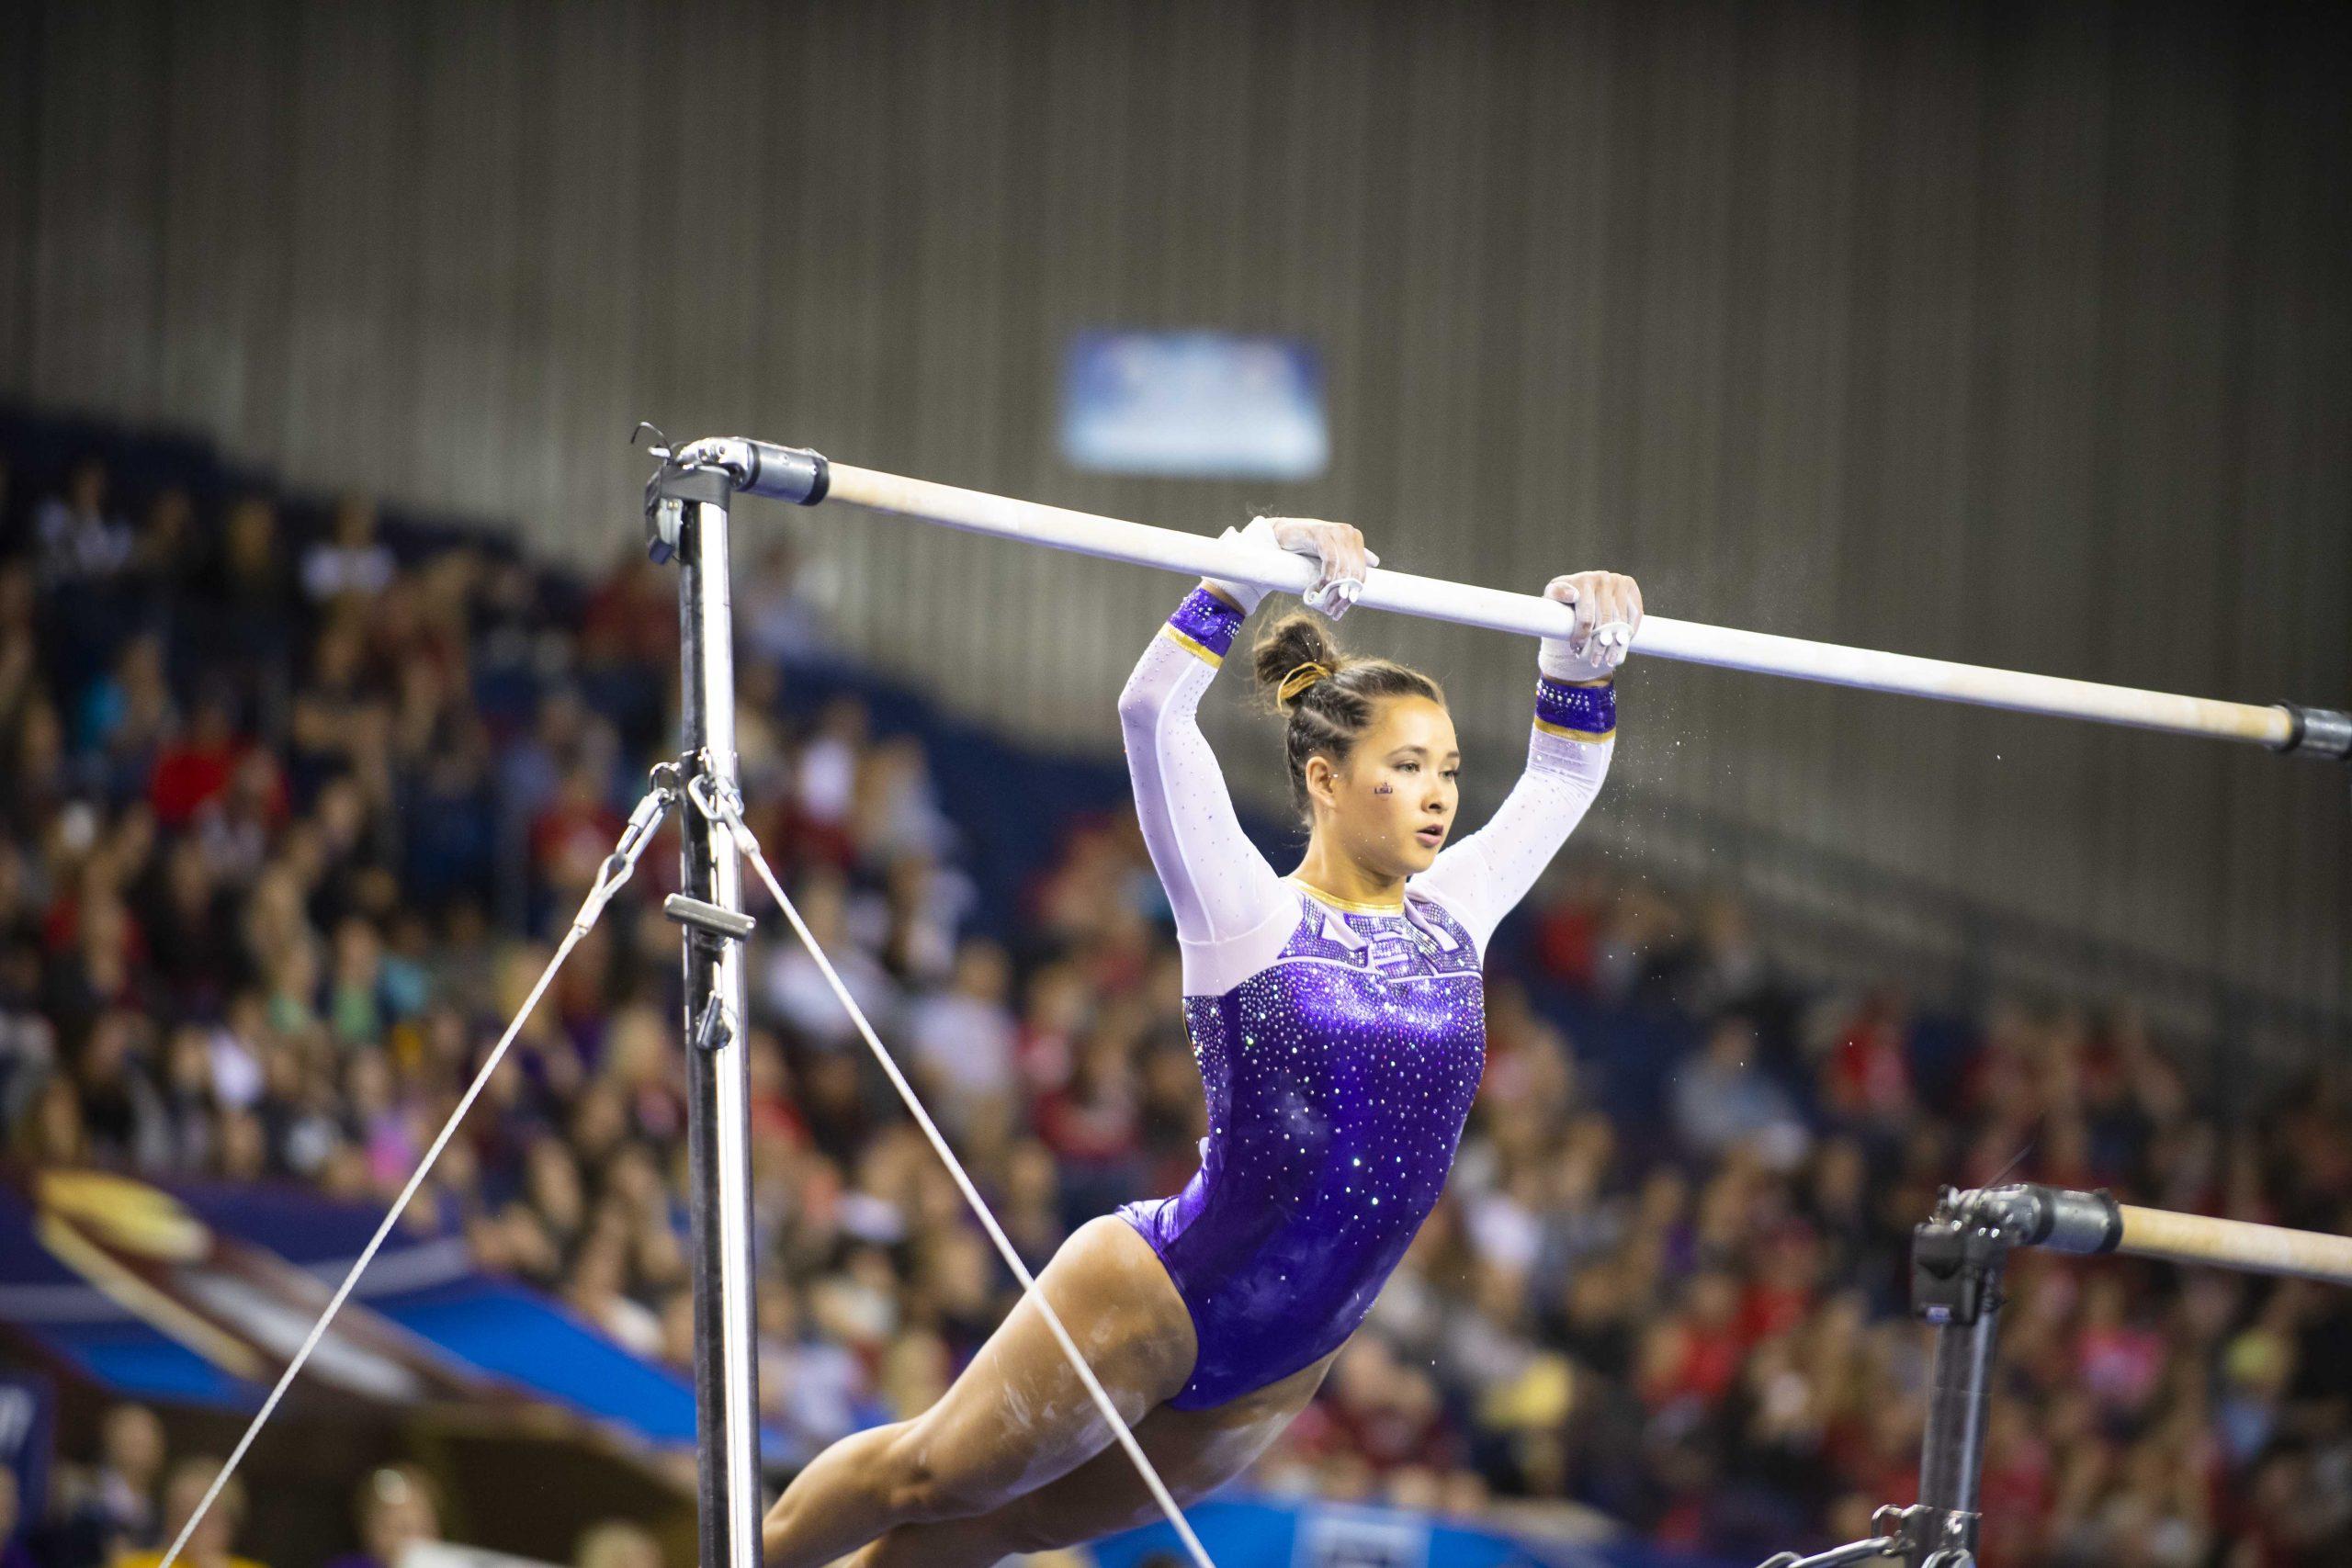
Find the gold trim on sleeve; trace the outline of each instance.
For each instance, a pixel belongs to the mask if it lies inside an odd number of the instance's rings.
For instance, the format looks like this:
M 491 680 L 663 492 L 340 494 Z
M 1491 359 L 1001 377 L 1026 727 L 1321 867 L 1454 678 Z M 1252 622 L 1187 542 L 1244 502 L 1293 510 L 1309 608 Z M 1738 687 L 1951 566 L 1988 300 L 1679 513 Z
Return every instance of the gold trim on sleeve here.
M 1171 624 L 1162 624 L 1161 634 L 1214 667 L 1221 667 L 1223 657 Z

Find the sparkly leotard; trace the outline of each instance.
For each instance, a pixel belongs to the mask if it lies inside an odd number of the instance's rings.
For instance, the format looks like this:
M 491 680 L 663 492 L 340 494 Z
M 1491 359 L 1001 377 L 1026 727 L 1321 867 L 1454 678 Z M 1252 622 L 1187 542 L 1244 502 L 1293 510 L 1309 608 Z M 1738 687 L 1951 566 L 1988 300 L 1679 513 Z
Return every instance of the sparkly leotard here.
M 1351 1336 L 1439 1196 L 1485 1066 L 1482 955 L 1496 925 L 1525 892 L 1597 795 L 1613 749 L 1613 694 L 1540 682 L 1527 769 L 1489 823 L 1407 881 L 1401 907 L 1350 905 L 1277 875 L 1242 832 L 1195 712 L 1243 617 L 1204 590 L 1193 592 L 1145 652 L 1120 700 L 1122 724 L 1142 830 L 1173 908 L 1183 960 L 1186 1022 L 1204 1080 L 1210 1128 L 1200 1169 L 1179 1194 L 1120 1210 L 1159 1255 L 1193 1316 L 1199 1349 L 1192 1378 L 1170 1404 L 1185 1410 L 1220 1404 L 1314 1363 Z

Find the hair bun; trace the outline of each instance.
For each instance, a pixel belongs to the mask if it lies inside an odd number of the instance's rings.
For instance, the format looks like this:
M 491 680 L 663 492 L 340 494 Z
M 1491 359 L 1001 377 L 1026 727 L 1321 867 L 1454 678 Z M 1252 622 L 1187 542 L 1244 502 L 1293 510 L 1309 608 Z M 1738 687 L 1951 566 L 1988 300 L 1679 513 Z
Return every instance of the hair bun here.
M 1285 711 L 1316 682 L 1334 676 L 1348 660 L 1321 617 L 1301 611 L 1285 615 L 1267 628 L 1254 647 L 1254 685 L 1262 699 L 1275 711 Z

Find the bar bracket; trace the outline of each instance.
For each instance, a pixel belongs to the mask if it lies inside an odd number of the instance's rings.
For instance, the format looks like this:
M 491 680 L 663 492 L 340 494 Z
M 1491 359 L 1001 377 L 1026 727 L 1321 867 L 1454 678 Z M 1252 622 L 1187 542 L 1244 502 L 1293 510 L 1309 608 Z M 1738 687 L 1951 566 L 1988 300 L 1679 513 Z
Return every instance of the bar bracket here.
M 1912 1249 L 1911 1290 L 1914 1315 L 1937 1327 L 1973 1325 L 1988 1307 L 1997 1307 L 1999 1264 L 2009 1245 L 2000 1226 L 1981 1224 L 1952 1201 L 1957 1195 L 1948 1190 L 1937 1217 L 1916 1227 Z
M 649 556 L 657 564 L 666 564 L 675 558 L 682 545 L 685 509 L 690 504 L 729 505 L 736 487 L 730 476 L 720 468 L 688 466 L 662 450 L 661 465 L 645 487 L 645 513 Z
M 811 507 L 822 502 L 831 490 L 831 469 L 827 458 L 815 451 L 741 437 L 704 438 L 674 450 L 659 428 L 641 421 L 631 437 L 651 431 L 657 442 L 650 450 L 661 464 L 646 485 L 644 504 L 649 554 L 658 565 L 674 558 L 681 546 L 686 506 L 698 503 L 729 506 L 738 491 Z
M 2290 733 L 2271 749 L 2281 752 L 2352 762 L 2352 714 L 2283 701 L 2276 705 L 2290 716 Z

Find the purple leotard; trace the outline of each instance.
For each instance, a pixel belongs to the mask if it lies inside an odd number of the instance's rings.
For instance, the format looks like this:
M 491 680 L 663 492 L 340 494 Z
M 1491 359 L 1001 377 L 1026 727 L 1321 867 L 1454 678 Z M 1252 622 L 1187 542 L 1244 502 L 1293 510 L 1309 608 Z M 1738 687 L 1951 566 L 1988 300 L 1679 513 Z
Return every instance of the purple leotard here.
M 1181 1193 L 1119 1211 L 1156 1250 L 1193 1316 L 1199 1349 L 1191 1379 L 1170 1403 L 1184 1410 L 1217 1405 L 1314 1363 L 1351 1335 L 1439 1196 L 1484 1068 L 1483 953 L 1496 925 L 1524 893 L 1596 796 L 1613 749 L 1613 696 L 1608 689 L 1540 685 L 1528 767 L 1491 821 L 1407 882 L 1400 907 L 1348 905 L 1276 874 L 1243 834 L 1196 716 L 1197 702 L 1230 646 L 1243 616 L 1203 590 L 1193 592 L 1146 650 L 1119 705 L 1140 822 L 1174 911 L 1184 961 L 1185 1020 L 1204 1080 L 1210 1122 L 1201 1168 Z

